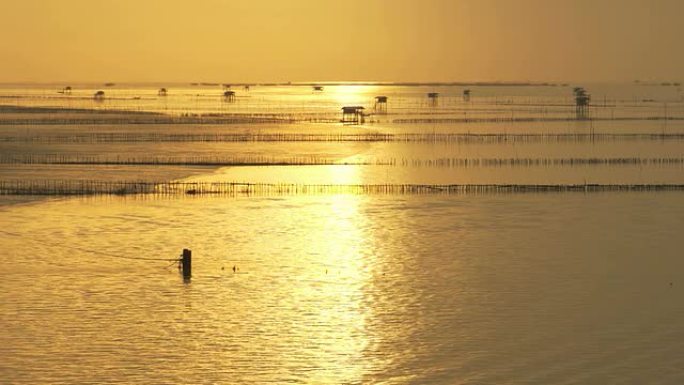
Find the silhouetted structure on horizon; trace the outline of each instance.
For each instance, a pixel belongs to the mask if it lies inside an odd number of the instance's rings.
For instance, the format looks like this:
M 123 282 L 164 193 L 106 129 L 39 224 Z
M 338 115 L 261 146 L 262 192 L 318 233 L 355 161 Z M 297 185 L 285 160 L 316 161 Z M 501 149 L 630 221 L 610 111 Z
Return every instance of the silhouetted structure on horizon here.
M 233 91 L 225 91 L 223 95 L 224 95 L 225 100 L 229 102 L 234 102 L 235 100 L 235 92 Z
M 464 101 L 469 102 L 471 97 L 471 90 L 469 89 L 465 89 L 463 92 L 463 97 Z
M 573 92 L 575 97 L 576 107 L 576 115 L 578 120 L 587 118 L 588 107 L 591 100 L 591 96 L 587 93 L 585 89 L 581 87 L 574 87 Z
M 436 106 L 438 105 L 438 101 L 439 93 L 435 92 L 431 92 L 427 94 L 427 96 L 432 106 Z
M 160 88 L 158 91 L 158 96 L 167 96 L 167 89 L 165 88 Z
M 387 103 L 388 97 L 386 96 L 376 96 L 375 99 L 374 110 L 378 113 L 386 113 L 387 111 Z
M 364 116 L 363 111 L 365 108 L 361 106 L 346 106 L 342 108 L 342 123 L 347 124 L 360 124 L 364 123 Z
M 105 92 L 101 90 L 100 90 L 96 92 L 93 97 L 95 101 L 101 101 L 105 99 Z

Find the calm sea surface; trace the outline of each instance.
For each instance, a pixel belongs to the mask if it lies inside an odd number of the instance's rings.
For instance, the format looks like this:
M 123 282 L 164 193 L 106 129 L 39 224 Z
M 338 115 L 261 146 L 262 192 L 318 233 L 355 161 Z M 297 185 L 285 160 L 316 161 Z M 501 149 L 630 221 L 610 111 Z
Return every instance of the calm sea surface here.
M 502 193 L 442 195 L 325 193 L 218 196 L 109 195 L 90 197 L 0 195 L 0 238 L 4 252 L 0 290 L 0 383 L 17 384 L 228 384 L 684 384 L 684 238 L 684 192 Z M 183 181 L 353 185 L 382 184 L 619 184 L 684 184 L 684 105 L 679 87 L 632 85 L 587 87 L 596 101 L 588 119 L 576 120 L 571 87 L 472 87 L 472 100 L 463 100 L 463 87 L 328 86 L 319 94 L 304 86 L 236 88 L 236 102 L 221 101 L 222 87 L 172 87 L 163 99 L 152 86 L 117 86 L 105 89 L 109 98 L 98 104 L 90 98 L 95 86 L 74 87 L 71 97 L 56 92 L 55 86 L 0 86 L 0 105 L 154 112 L 178 116 L 186 114 L 285 115 L 297 121 L 289 123 L 177 124 L 129 124 L 125 121 L 84 122 L 70 112 L 0 112 L 0 183 L 92 181 Z M 340 105 L 364 105 L 371 114 L 366 124 L 351 127 L 330 121 L 339 118 Z M 173 262 L 185 247 L 193 250 L 193 277 L 185 282 Z M 388 95 L 387 113 L 374 113 L 373 96 Z M 426 101 L 426 92 L 441 92 L 437 107 Z M 239 134 L 240 140 L 213 140 Z

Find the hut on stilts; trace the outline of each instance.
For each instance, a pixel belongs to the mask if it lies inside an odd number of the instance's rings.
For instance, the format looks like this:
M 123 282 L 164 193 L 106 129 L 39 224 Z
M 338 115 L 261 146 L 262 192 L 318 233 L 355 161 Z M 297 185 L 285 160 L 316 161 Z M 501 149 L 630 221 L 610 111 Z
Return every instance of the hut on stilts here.
M 365 108 L 361 106 L 346 106 L 342 108 L 342 118 L 341 122 L 344 124 L 351 124 L 355 125 L 364 123 L 364 114 L 363 112 Z

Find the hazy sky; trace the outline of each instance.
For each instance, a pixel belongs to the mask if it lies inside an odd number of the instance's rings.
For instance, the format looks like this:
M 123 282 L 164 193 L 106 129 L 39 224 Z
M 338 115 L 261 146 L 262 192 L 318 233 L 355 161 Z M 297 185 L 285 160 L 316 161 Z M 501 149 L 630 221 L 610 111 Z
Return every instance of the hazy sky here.
M 491 80 L 680 80 L 684 78 L 684 50 L 680 41 L 684 35 L 684 0 L 258 0 L 0 0 L 0 82 L 25 81 L 205 81 L 228 82 L 345 80 L 414 81 Z

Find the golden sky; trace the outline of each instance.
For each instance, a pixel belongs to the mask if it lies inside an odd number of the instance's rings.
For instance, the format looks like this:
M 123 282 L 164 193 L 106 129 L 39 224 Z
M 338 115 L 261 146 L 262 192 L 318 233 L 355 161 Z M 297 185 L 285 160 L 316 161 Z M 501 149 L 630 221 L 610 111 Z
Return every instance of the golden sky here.
M 129 81 L 201 81 L 232 82 L 374 80 L 381 81 L 560 80 L 681 80 L 684 76 L 684 52 L 680 41 L 684 33 L 684 0 L 251 0 L 0 0 L 0 82 Z

